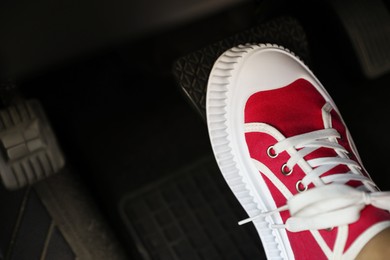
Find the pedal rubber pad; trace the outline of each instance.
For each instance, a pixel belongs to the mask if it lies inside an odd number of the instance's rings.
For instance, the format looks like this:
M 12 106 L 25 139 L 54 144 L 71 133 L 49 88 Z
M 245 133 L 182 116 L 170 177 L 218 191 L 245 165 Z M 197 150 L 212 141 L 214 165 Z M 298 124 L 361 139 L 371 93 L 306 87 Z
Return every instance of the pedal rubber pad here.
M 64 157 L 42 107 L 40 103 L 36 100 L 23 100 L 0 111 L 0 177 L 2 182 L 7 189 L 17 189 L 32 184 L 45 178 L 57 172 L 64 166 L 65 162 Z
M 193 106 L 206 122 L 206 92 L 208 77 L 214 63 L 219 56 L 225 51 L 239 44 L 254 43 L 270 43 L 283 46 L 293 52 L 303 60 L 308 66 L 310 64 L 308 43 L 304 29 L 298 20 L 292 17 L 286 16 L 281 16 L 260 24 L 259 24 L 244 31 L 230 36 L 186 55 L 176 60 L 173 67 L 173 74 L 180 88 Z
M 350 39 L 364 74 L 369 78 L 376 78 L 390 72 L 390 13 L 384 1 L 380 0 L 345 0 L 347 1 L 331 0 L 332 3 Z

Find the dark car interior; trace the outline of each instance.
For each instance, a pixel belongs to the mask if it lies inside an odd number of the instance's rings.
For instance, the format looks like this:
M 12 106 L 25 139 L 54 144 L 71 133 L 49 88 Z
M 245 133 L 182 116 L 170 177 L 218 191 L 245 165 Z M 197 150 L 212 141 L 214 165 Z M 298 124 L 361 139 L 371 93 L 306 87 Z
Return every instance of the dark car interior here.
M 22 1 L 0 2 L 0 193 L 0 259 L 15 260 L 88 260 L 221 259 L 266 259 L 258 234 L 251 224 L 238 227 L 237 223 L 247 216 L 225 183 L 213 156 L 205 121 L 205 95 L 208 76 L 214 61 L 227 49 L 244 43 L 268 43 L 284 46 L 300 57 L 311 69 L 331 94 L 350 130 L 366 168 L 381 189 L 390 191 L 390 177 L 387 164 L 390 139 L 386 136 L 390 112 L 388 88 L 390 83 L 390 0 L 324 0 L 320 1 L 254 0 L 235 0 L 91 1 Z

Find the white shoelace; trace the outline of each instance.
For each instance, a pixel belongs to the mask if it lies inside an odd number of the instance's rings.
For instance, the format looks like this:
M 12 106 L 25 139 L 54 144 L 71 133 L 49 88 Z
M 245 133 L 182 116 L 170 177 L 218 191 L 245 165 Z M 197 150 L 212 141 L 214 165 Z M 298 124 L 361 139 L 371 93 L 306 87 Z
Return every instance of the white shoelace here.
M 297 164 L 303 160 L 305 156 L 320 148 L 324 147 L 334 149 L 339 156 L 333 157 L 317 158 L 306 161 L 313 169 L 302 179 L 301 184 L 305 187 L 312 183 L 316 186 L 298 194 L 287 200 L 286 205 L 270 211 L 264 212 L 252 217 L 239 222 L 240 225 L 253 221 L 260 218 L 279 213 L 279 212 L 289 210 L 290 216 L 284 224 L 272 225 L 272 228 L 285 228 L 292 232 L 296 232 L 306 230 L 312 230 L 325 229 L 353 223 L 359 219 L 361 210 L 367 205 L 372 205 L 378 208 L 390 211 L 390 192 L 369 192 L 368 189 L 359 189 L 344 185 L 349 181 L 355 180 L 360 181 L 364 184 L 375 187 L 375 184 L 368 178 L 361 174 L 359 164 L 348 158 L 346 149 L 334 141 L 341 136 L 334 128 L 328 128 L 284 139 L 273 146 L 273 150 L 277 154 L 292 148 L 299 150 L 287 161 L 287 166 L 290 170 Z M 334 174 L 322 177 L 320 176 L 338 165 L 345 165 L 349 167 L 350 171 L 346 173 Z

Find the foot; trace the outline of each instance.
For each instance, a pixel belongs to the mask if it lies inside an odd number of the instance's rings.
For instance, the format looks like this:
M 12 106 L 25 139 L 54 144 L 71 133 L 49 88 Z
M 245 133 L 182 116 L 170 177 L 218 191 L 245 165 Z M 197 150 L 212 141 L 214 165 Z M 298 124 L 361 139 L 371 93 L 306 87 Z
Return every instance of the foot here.
M 257 229 L 268 259 L 353 259 L 370 239 L 384 229 L 390 227 L 390 194 L 379 190 L 364 168 L 349 132 L 335 104 L 325 89 L 309 69 L 292 53 L 281 47 L 273 45 L 243 45 L 228 50 L 216 61 L 210 75 L 207 92 L 207 120 L 211 142 L 215 156 L 224 178 L 247 213 L 249 218 L 240 223 L 252 222 Z

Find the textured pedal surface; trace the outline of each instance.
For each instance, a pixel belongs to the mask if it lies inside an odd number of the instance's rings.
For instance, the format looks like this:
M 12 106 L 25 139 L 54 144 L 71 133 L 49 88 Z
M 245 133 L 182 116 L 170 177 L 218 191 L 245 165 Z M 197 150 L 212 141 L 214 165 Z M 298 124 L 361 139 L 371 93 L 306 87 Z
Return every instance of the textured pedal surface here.
M 305 32 L 300 24 L 295 18 L 289 17 L 279 17 L 259 25 L 248 30 L 224 39 L 180 58 L 174 63 L 173 73 L 177 82 L 192 104 L 205 120 L 205 102 L 208 77 L 214 63 L 219 56 L 225 51 L 240 44 L 253 43 L 270 43 L 284 46 L 299 56 L 306 64 L 310 64 L 308 48 L 308 44 Z
M 0 156 L 0 178 L 7 189 L 17 189 L 32 184 L 49 176 L 59 171 L 64 165 L 64 158 L 49 123 L 39 102 L 35 100 L 28 100 L 19 102 L 0 111 L 0 146 L 2 152 Z
M 372 0 L 368 1 L 364 0 L 353 0 L 341 1 L 333 0 L 332 2 L 349 37 L 357 56 L 364 74 L 368 77 L 373 78 L 378 77 L 386 73 L 390 72 L 390 13 L 388 8 L 382 0 Z
M 122 216 L 128 227 L 129 231 L 137 242 L 138 249 L 144 259 L 207 259 L 211 260 L 218 259 L 266 259 L 258 235 L 251 225 L 238 226 L 237 221 L 247 216 L 224 181 L 216 164 L 214 158 L 208 157 L 195 163 L 191 166 L 149 186 L 130 194 L 122 200 L 121 206 Z

